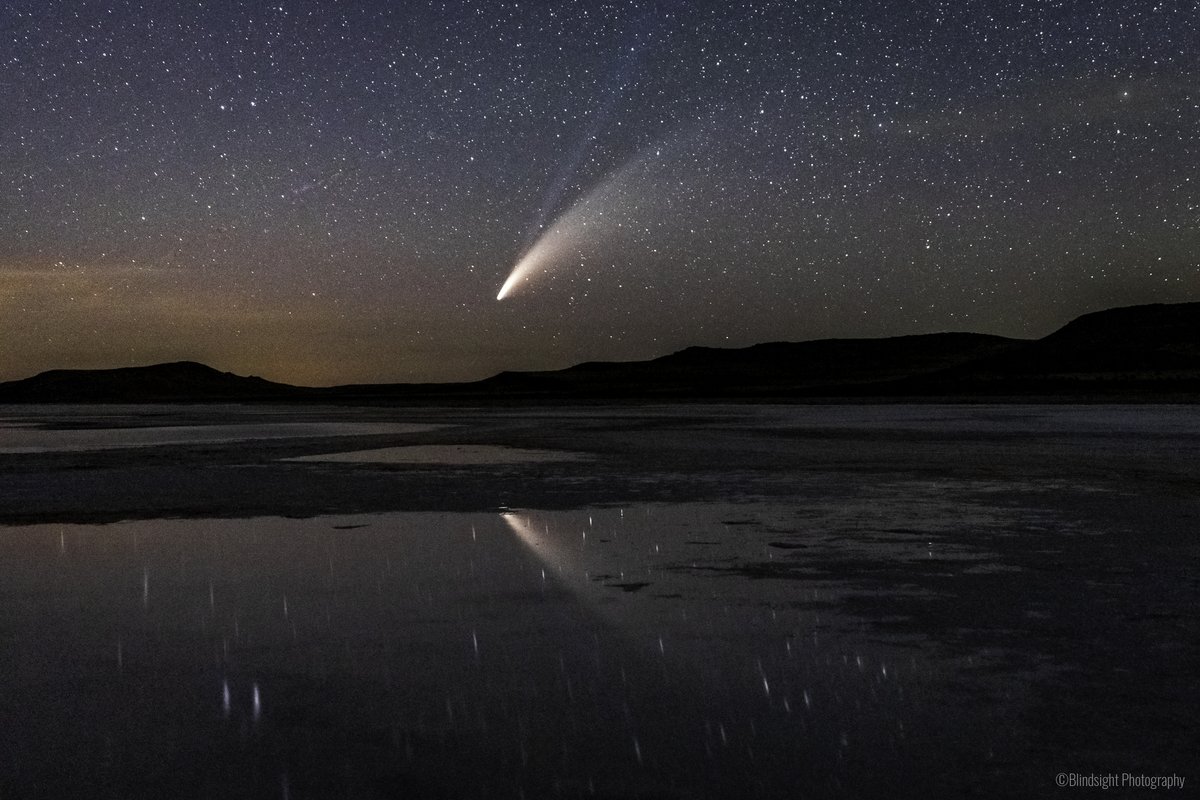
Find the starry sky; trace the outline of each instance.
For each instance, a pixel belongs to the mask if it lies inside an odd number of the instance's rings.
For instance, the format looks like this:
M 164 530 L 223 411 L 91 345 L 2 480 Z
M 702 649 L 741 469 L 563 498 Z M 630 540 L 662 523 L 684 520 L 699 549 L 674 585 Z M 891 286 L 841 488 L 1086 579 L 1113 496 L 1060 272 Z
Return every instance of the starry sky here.
M 1194 2 L 1100 1 L 593 2 L 225 0 L 4 0 L 0 16 L 0 381 L 58 367 L 97 368 L 193 358 L 225 370 L 296 383 L 471 380 L 509 369 L 549 369 L 584 361 L 650 358 L 692 345 L 741 346 L 764 341 L 966 330 L 1039 337 L 1080 313 L 1110 306 L 1200 299 L 1200 12 Z

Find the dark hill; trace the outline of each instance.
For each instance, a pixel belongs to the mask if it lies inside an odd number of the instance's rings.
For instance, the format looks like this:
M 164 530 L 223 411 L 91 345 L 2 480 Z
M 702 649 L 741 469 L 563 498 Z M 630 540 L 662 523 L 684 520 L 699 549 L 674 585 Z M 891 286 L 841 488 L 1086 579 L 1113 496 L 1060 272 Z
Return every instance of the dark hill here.
M 361 385 L 310 390 L 226 373 L 192 362 L 109 370 L 58 370 L 0 385 L 0 402 L 145 402 L 306 401 L 432 404 L 442 403 L 477 404 L 538 401 L 735 399 L 780 401 L 831 398 L 1019 398 L 1188 400 L 1200 399 L 1200 303 L 1119 308 L 1084 315 L 1043 339 L 1031 341 L 968 333 L 945 333 L 877 339 L 837 339 L 792 343 L 767 343 L 739 349 L 691 348 L 649 361 L 620 363 L 589 362 L 555 372 L 506 372 L 476 383 Z
M 499 394 L 518 395 L 557 393 L 595 397 L 782 397 L 844 392 L 849 389 L 860 392 L 874 385 L 934 372 L 1007 351 L 1023 341 L 1001 337 L 967 333 L 945 333 L 877 339 L 838 339 L 791 343 L 767 343 L 736 349 L 694 347 L 649 361 L 621 363 L 592 362 L 553 372 L 502 373 L 477 385 Z
M 296 396 L 305 390 L 255 377 L 244 377 L 220 371 L 199 363 L 183 361 L 156 365 L 102 370 L 51 370 L 26 379 L 0 384 L 0 402 L 38 402 L 61 403 L 90 402 L 207 402 L 223 400 L 262 399 L 282 399 Z
M 1157 304 L 1112 309 L 1084 315 L 1044 338 L 929 376 L 924 382 L 932 389 L 956 387 L 974 392 L 1009 391 L 1089 391 L 1094 390 L 1135 391 L 1145 388 L 1174 388 L 1185 391 L 1200 388 L 1200 302 L 1168 305 Z

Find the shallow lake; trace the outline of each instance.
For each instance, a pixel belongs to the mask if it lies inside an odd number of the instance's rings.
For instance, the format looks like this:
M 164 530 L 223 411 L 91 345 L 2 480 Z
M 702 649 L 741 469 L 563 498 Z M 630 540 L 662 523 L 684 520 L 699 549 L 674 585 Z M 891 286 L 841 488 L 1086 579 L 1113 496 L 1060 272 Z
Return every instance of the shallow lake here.
M 0 554 L 0 727 L 0 797 L 680 797 L 1045 796 L 1059 771 L 1195 775 L 1197 546 L 1196 421 L 1186 409 L 938 408 L 706 409 L 572 409 L 529 412 L 340 410 L 324 420 L 252 409 L 239 416 L 171 408 L 133 428 L 160 431 L 152 446 L 5 454 L 0 460 Z M 7 414 L 6 422 L 69 435 L 81 418 L 115 438 L 128 422 L 77 410 L 56 420 L 43 409 L 35 419 Z M 197 452 L 189 444 L 242 426 L 243 439 Z M 311 435 L 257 438 L 290 425 L 312 425 Z M 215 429 L 183 442 L 171 438 L 179 425 Z M 408 448 L 421 458 L 373 459 L 370 453 Z M 321 456 L 358 450 L 367 455 L 338 463 Z

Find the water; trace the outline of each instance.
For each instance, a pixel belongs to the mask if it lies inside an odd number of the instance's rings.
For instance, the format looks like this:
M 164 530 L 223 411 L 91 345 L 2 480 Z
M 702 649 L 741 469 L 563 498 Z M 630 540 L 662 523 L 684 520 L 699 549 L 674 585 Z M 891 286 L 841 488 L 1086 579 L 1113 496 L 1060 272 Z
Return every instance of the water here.
M 154 425 L 118 427 L 54 428 L 36 427 L 30 423 L 10 423 L 0 426 L 4 428 L 0 441 L 0 453 L 38 453 L 82 451 L 170 445 L 225 443 L 294 438 L 317 438 L 416 433 L 434 429 L 429 425 L 341 422 L 281 422 L 259 423 L 180 425 Z
M 756 795 L 779 796 L 816 787 L 833 793 L 864 787 L 853 766 L 882 757 L 893 764 L 891 779 L 927 762 L 928 736 L 936 734 L 924 697 L 947 666 L 912 646 L 921 639 L 875 641 L 856 634 L 857 623 L 829 608 L 841 591 L 831 587 L 737 578 L 715 585 L 698 568 L 725 563 L 747 549 L 771 556 L 769 545 L 739 526 L 720 521 L 737 510 L 718 506 L 653 506 L 552 513 L 398 514 L 304 520 L 159 520 L 106 526 L 44 525 L 8 530 L 2 547 L 9 601 L 1 618 L 8 637 L 4 660 L 7 730 L 21 732 L 8 743 L 7 774 L 16 795 L 81 796 L 110 786 L 117 795 L 228 796 L 242 792 L 272 794 L 276 780 L 294 795 L 389 796 L 390 793 L 447 791 L 451 796 L 731 795 L 756 786 Z M 689 538 L 738 528 L 734 541 L 700 542 Z M 955 749 L 981 757 L 990 742 L 955 742 Z
M 0 459 L 0 513 L 44 522 L 0 527 L 0 797 L 680 797 L 1045 796 L 1059 771 L 1195 775 L 1197 543 L 1196 420 L 1186 409 L 753 409 L 710 407 L 683 414 L 662 409 L 418 412 L 343 411 L 324 419 L 251 409 L 239 415 L 163 409 L 139 427 L 317 424 L 393 425 L 337 447 L 431 448 L 438 459 L 408 463 L 291 461 L 332 451 L 330 438 L 287 437 L 195 452 L 159 447 L 10 454 Z M 113 431 L 130 421 L 84 410 L 68 417 Z M 84 501 L 135 519 L 92 524 Z M 567 462 L 498 457 L 523 452 L 587 455 Z
M 523 463 L 542 463 L 580 460 L 580 454 L 563 451 L 554 451 L 482 445 L 408 445 L 408 446 L 347 451 L 297 457 L 286 460 L 300 462 L 464 465 L 489 465 Z

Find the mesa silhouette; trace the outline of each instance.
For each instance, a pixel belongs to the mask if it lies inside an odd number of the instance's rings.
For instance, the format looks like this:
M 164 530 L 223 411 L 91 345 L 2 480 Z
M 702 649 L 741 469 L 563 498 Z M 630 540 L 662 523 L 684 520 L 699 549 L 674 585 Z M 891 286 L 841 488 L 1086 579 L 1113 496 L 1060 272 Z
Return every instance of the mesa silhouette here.
M 558 371 L 506 372 L 471 383 L 350 385 L 327 388 L 298 387 L 219 371 L 199 363 L 183 362 L 106 370 L 55 370 L 0 385 L 0 403 L 151 402 L 285 402 L 482 403 L 626 400 L 813 400 L 1060 399 L 1195 400 L 1200 398 L 1200 303 L 1121 307 L 1084 315 L 1042 339 L 1024 340 L 971 333 L 941 333 L 873 339 L 840 339 L 768 343 L 735 349 L 693 347 L 645 362 L 588 362 Z

